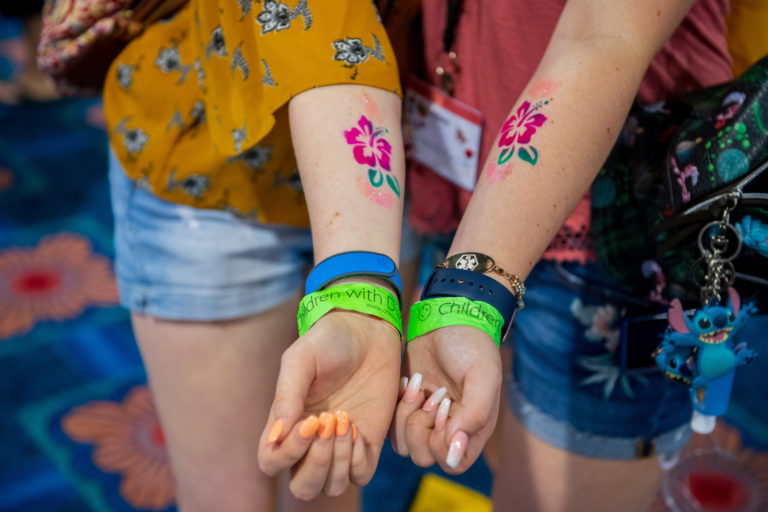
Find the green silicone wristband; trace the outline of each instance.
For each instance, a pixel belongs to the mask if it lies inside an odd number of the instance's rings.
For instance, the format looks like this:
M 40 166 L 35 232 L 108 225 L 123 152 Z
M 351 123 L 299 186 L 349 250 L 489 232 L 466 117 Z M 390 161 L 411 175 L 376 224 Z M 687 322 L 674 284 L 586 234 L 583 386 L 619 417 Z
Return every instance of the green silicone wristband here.
M 416 303 L 412 306 L 408 324 L 407 341 L 442 327 L 462 325 L 478 328 L 490 336 L 499 347 L 501 343 L 501 334 L 504 323 L 503 317 L 496 308 L 487 303 L 473 300 L 463 297 L 441 297 L 426 299 Z
M 300 302 L 297 316 L 299 335 L 303 335 L 322 317 L 333 310 L 342 310 L 353 311 L 373 316 L 385 320 L 394 326 L 402 336 L 402 322 L 399 301 L 392 293 L 384 289 L 373 285 L 362 283 L 350 283 L 332 287 L 306 295 Z

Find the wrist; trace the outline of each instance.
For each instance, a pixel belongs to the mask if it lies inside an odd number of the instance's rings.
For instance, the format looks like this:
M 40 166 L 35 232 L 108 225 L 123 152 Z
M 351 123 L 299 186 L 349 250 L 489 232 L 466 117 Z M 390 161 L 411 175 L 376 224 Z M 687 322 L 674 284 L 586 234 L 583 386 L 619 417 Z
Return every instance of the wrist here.
M 525 306 L 523 298 L 526 290 L 522 279 L 515 274 L 505 270 L 498 265 L 493 258 L 484 253 L 472 251 L 454 253 L 446 258 L 442 263 L 436 265 L 435 269 L 453 269 L 472 272 L 483 275 L 483 280 L 487 277 L 501 284 L 506 290 L 514 295 L 517 305 L 517 309 L 521 309 Z

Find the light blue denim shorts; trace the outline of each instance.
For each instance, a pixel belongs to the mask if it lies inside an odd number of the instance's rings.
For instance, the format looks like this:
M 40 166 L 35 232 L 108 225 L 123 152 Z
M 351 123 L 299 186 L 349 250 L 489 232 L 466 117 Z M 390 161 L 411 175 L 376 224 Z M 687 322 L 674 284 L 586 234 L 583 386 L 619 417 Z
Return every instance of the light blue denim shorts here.
M 128 178 L 115 156 L 110 152 L 109 177 L 115 224 L 116 274 L 121 304 L 131 311 L 164 319 L 210 321 L 239 318 L 269 310 L 289 300 L 303 289 L 305 274 L 312 264 L 312 242 L 310 229 L 262 223 L 237 217 L 223 210 L 201 209 L 176 204 L 160 199 Z M 404 235 L 401 262 L 414 258 L 418 251 L 416 242 Z
M 516 315 L 511 334 L 513 345 L 513 369 L 507 385 L 508 404 L 517 417 L 531 433 L 550 444 L 578 455 L 608 459 L 630 459 L 652 455 L 673 455 L 686 444 L 691 434 L 689 424 L 692 412 L 687 386 L 666 379 L 655 367 L 625 370 L 619 363 L 620 325 L 627 298 L 613 292 L 608 279 L 595 265 L 564 264 L 540 262 L 526 280 L 525 308 Z

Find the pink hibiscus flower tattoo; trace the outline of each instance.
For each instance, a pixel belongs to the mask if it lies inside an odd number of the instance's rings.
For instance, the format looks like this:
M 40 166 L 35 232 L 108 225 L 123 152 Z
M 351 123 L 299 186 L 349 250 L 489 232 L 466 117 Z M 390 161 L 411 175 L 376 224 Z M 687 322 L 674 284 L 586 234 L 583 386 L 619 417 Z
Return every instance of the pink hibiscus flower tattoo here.
M 374 168 L 378 165 L 387 172 L 391 170 L 390 162 L 391 146 L 387 140 L 382 137 L 384 130 L 380 128 L 374 129 L 372 122 L 363 115 L 357 123 L 358 127 L 354 127 L 349 130 L 344 131 L 344 135 L 348 144 L 353 145 L 353 154 L 357 162 Z
M 511 115 L 502 126 L 498 147 L 502 149 L 497 163 L 501 165 L 510 159 L 515 153 L 515 145 L 519 146 L 517 153 L 520 159 L 529 163 L 535 165 L 538 159 L 538 151 L 530 145 L 531 138 L 548 118 L 543 114 L 535 112 L 541 108 L 542 102 L 532 106 L 529 101 L 525 101 L 517 110 L 515 114 Z
M 388 130 L 381 128 L 375 128 L 370 120 L 364 114 L 358 121 L 357 125 L 343 132 L 346 142 L 353 147 L 353 156 L 358 163 L 368 167 L 368 179 L 372 187 L 378 188 L 385 184 L 395 193 L 398 198 L 402 195 L 399 180 L 391 172 L 391 156 L 392 148 L 390 144 L 384 137 Z

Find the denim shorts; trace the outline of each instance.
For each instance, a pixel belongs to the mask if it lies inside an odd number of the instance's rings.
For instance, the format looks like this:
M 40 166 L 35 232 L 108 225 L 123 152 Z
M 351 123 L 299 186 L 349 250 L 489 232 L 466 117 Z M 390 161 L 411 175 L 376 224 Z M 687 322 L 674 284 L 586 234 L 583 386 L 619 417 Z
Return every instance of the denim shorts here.
M 110 152 L 109 177 L 115 224 L 116 274 L 121 304 L 131 311 L 165 319 L 211 321 L 239 318 L 269 310 L 289 300 L 303 290 L 305 274 L 312 263 L 312 242 L 310 229 L 268 224 L 237 217 L 223 210 L 199 209 L 162 200 L 128 178 L 115 156 Z M 404 236 L 400 261 L 407 261 L 415 257 L 418 247 L 414 239 Z
M 611 291 L 610 280 L 594 265 L 561 264 L 541 261 L 526 280 L 525 307 L 515 318 L 510 337 L 514 343 L 512 374 L 507 386 L 509 406 L 528 431 L 549 444 L 579 455 L 607 459 L 630 459 L 654 454 L 671 455 L 679 451 L 691 437 L 689 422 L 692 412 L 687 387 L 667 379 L 654 367 L 623 371 L 619 362 L 620 323 L 629 298 Z

